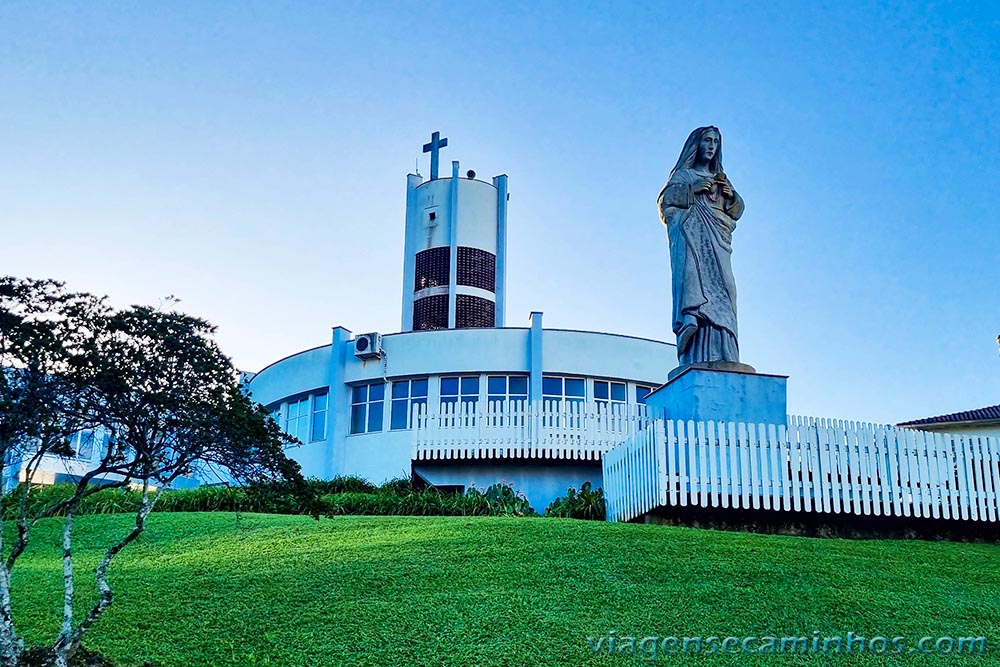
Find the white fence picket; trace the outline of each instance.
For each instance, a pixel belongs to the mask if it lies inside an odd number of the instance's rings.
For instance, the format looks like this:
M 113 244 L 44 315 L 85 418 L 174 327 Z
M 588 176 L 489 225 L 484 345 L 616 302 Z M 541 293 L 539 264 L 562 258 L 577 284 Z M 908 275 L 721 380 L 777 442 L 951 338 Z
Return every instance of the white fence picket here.
M 761 462 L 762 460 L 760 448 L 753 425 L 741 424 L 741 428 L 745 430 L 747 447 L 749 454 L 750 500 L 752 508 L 759 509 L 763 500 L 763 476 L 761 472 Z
M 716 433 L 717 422 L 711 421 L 706 423 L 707 461 L 706 471 L 707 481 L 707 489 L 709 496 L 709 504 L 713 507 L 719 507 L 719 495 L 718 480 L 721 476 L 721 472 L 719 469 L 719 452 L 720 448 Z
M 938 466 L 938 488 L 936 496 L 940 505 L 941 518 L 948 519 L 955 518 L 953 514 L 952 489 L 954 484 L 951 463 L 951 458 L 949 450 L 951 440 L 936 432 L 933 436 L 933 445 Z
M 976 482 L 976 504 L 978 511 L 978 520 L 986 520 L 988 515 L 986 507 L 987 498 L 986 487 L 987 483 L 984 474 L 984 455 L 981 436 L 973 436 L 969 438 L 972 442 L 973 456 L 973 465 Z
M 987 483 L 986 493 L 987 493 L 988 520 L 995 523 L 998 519 L 998 496 L 1000 496 L 1000 451 L 994 438 L 983 438 L 984 454 L 984 472 Z
M 825 420 L 817 431 L 820 450 L 819 455 L 821 471 L 820 482 L 823 495 L 823 502 L 821 506 L 821 511 L 831 513 L 839 513 L 841 509 L 840 502 L 840 483 L 838 465 L 838 445 L 837 440 L 839 432 L 836 420 Z

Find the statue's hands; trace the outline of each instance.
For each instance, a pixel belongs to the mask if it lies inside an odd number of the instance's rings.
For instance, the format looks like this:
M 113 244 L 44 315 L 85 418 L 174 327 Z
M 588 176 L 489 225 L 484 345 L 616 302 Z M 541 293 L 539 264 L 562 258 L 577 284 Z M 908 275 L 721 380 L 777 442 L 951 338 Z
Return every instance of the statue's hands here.
M 728 200 L 732 200 L 735 196 L 734 191 L 731 185 L 728 180 L 722 184 L 720 190 L 723 197 Z
M 694 194 L 699 194 L 711 192 L 714 182 L 712 179 L 707 179 L 703 178 L 695 182 L 693 186 L 693 190 Z

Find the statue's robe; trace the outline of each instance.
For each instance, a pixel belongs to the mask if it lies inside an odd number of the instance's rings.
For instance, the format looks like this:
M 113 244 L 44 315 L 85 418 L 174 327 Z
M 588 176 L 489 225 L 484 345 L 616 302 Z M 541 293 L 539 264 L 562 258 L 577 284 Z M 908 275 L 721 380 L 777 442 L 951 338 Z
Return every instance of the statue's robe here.
M 696 321 L 698 328 L 686 349 L 677 351 L 681 366 L 697 362 L 722 361 L 739 362 L 736 304 L 736 286 L 731 263 L 732 233 L 744 209 L 743 199 L 734 191 L 734 198 L 728 201 L 718 193 L 718 184 L 709 193 L 695 194 L 692 189 L 697 181 L 712 177 L 690 169 L 680 169 L 674 173 L 659 197 L 660 214 L 668 233 L 673 289 L 673 332 L 678 335 L 686 323 Z

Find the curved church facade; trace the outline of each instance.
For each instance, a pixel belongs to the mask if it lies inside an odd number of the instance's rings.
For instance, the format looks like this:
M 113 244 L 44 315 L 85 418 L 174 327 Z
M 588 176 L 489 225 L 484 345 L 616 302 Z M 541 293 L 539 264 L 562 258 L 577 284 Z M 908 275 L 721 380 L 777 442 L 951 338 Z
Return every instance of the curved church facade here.
M 461 177 L 458 162 L 453 162 L 450 177 L 438 177 L 438 150 L 447 143 L 436 132 L 424 152 L 431 152 L 431 179 L 411 174 L 407 179 L 401 332 L 355 332 L 335 326 L 329 345 L 292 354 L 248 377 L 247 386 L 254 399 L 266 405 L 282 426 L 304 444 L 289 451 L 309 476 L 359 475 L 377 483 L 390 478 L 413 475 L 418 482 L 459 489 L 505 481 L 528 496 L 536 510 L 542 511 L 550 500 L 587 481 L 601 485 L 601 454 L 646 425 L 645 395 L 663 383 L 677 359 L 674 344 L 607 333 L 543 328 L 541 312 L 531 313 L 526 327 L 506 327 L 505 298 L 506 272 L 507 176 L 478 181 L 472 171 Z

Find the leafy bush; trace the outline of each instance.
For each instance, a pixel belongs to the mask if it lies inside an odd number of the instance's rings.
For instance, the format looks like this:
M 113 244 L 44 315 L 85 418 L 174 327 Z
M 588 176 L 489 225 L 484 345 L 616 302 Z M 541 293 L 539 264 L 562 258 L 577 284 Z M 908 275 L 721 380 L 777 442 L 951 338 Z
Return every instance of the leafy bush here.
M 201 511 L 267 511 L 254 509 L 247 489 L 238 487 L 216 486 L 203 486 L 195 488 L 182 490 L 166 491 L 157 502 L 156 511 L 186 512 Z
M 412 480 L 408 477 L 398 477 L 385 481 L 378 489 L 379 492 L 384 492 L 399 495 L 407 494 L 413 492 L 413 487 Z
M 381 508 L 387 515 L 425 516 L 442 515 L 454 515 L 455 513 L 449 505 L 445 496 L 433 488 L 427 488 L 420 490 L 409 490 L 404 493 L 398 493 L 392 488 L 387 489 L 383 487 L 376 496 L 382 501 Z
M 328 516 L 347 515 L 374 515 L 379 514 L 379 500 L 374 493 L 355 492 L 350 492 L 335 493 L 323 495 L 320 499 L 325 512 Z
M 378 487 L 374 484 L 366 479 L 355 475 L 349 475 L 345 476 L 337 476 L 330 480 L 309 479 L 307 482 L 319 495 L 349 493 L 374 493 Z
M 603 488 L 593 489 L 590 481 L 586 481 L 581 486 L 579 491 L 572 487 L 569 488 L 566 496 L 557 498 L 551 502 L 545 511 L 545 516 L 591 520 L 605 520 L 606 510 Z
M 468 514 L 500 516 L 537 516 L 536 512 L 531 508 L 523 492 L 515 491 L 512 483 L 504 481 L 487 487 L 484 491 L 480 491 L 473 485 L 465 493 L 466 501 L 472 511 Z

